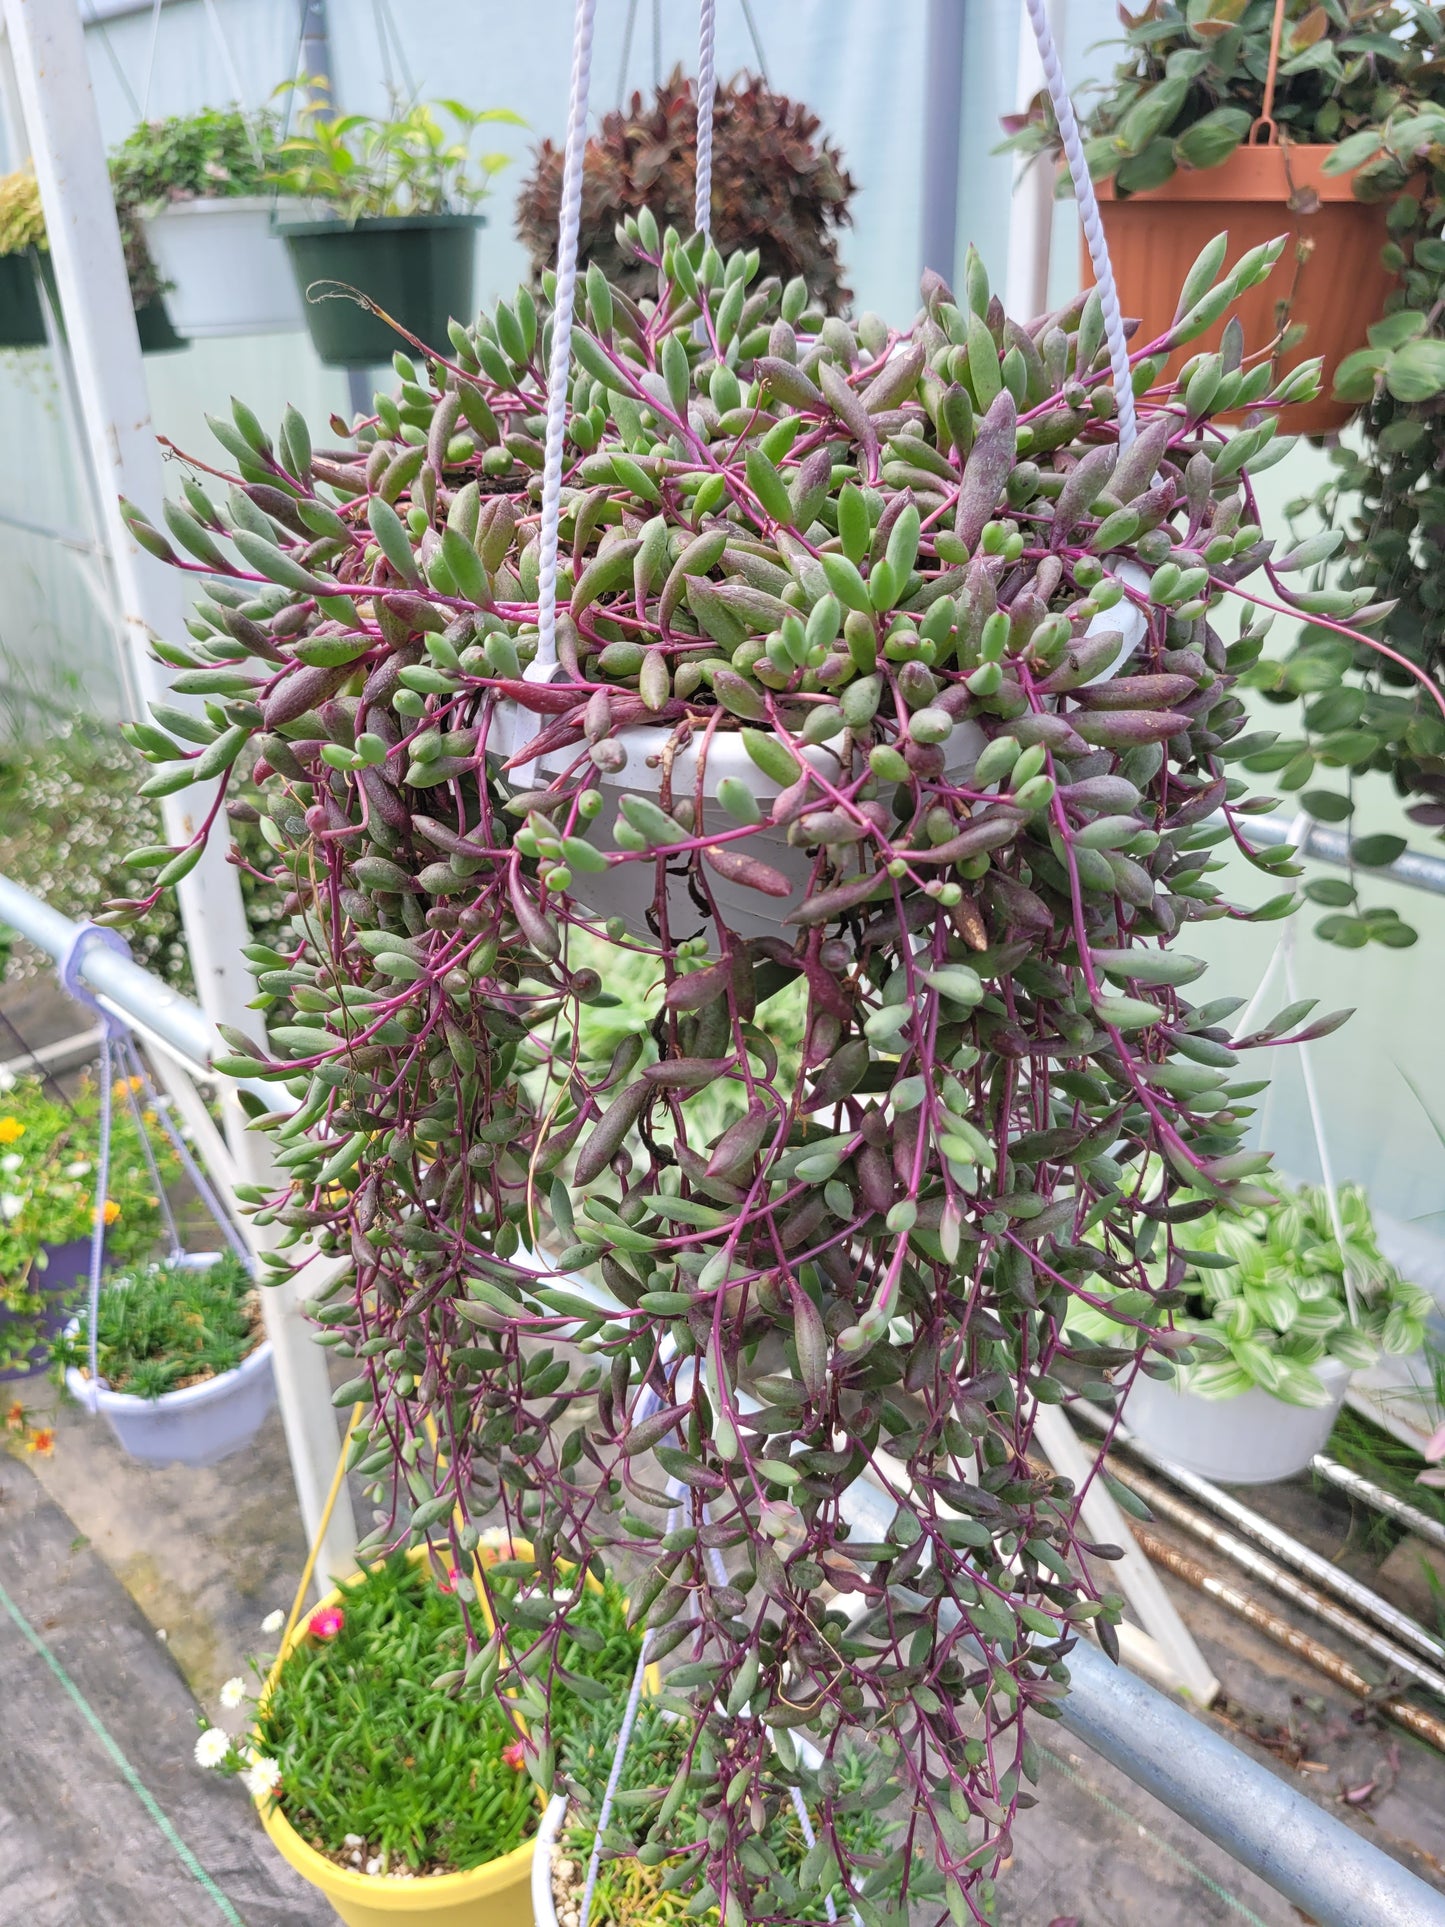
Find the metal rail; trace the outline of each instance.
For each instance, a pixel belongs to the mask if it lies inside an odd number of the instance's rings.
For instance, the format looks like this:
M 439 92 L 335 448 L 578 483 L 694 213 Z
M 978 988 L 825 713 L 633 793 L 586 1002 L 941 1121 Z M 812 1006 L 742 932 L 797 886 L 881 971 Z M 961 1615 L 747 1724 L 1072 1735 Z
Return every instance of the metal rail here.
M 158 980 L 138 964 L 106 946 L 95 943 L 85 949 L 79 975 L 107 1008 L 140 1030 L 154 1034 L 199 1074 L 208 1074 L 213 1057 L 224 1049 L 215 1027 L 196 1005 Z M 0 920 L 58 960 L 66 954 L 77 932 L 77 924 L 10 880 L 0 876 Z
M 1341 867 L 1351 867 L 1350 837 L 1341 831 L 1310 821 L 1302 838 L 1296 839 L 1290 834 L 1297 819 L 1278 814 L 1246 821 L 1241 826 L 1242 833 L 1250 843 L 1271 848 L 1292 842 L 1298 854 Z M 1368 877 L 1397 883 L 1434 894 L 1445 895 L 1445 858 L 1407 848 L 1393 863 L 1367 868 Z

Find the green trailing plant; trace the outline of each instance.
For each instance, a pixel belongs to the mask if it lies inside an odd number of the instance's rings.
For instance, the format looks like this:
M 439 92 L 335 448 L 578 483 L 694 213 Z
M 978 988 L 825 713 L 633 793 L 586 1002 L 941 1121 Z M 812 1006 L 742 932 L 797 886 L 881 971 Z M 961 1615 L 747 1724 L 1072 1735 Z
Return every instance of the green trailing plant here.
M 140 123 L 112 153 L 109 164 L 117 208 L 124 214 L 179 200 L 257 196 L 276 191 L 281 163 L 280 146 L 284 128 L 274 110 L 206 109 L 187 115 Z
M 264 1338 L 252 1274 L 234 1253 L 226 1250 L 213 1265 L 199 1266 L 170 1262 L 128 1265 L 113 1272 L 102 1289 L 97 1333 L 99 1374 L 111 1391 L 151 1399 L 236 1369 Z M 89 1309 L 81 1307 L 76 1328 L 56 1345 L 58 1363 L 89 1371 Z
M 307 95 L 297 111 L 298 128 L 280 143 L 278 186 L 286 192 L 324 205 L 349 224 L 365 218 L 469 213 L 487 198 L 493 177 L 511 159 L 506 153 L 473 151 L 479 130 L 491 125 L 525 125 L 513 111 L 498 108 L 475 110 L 454 99 L 417 104 L 387 117 L 333 112 L 317 82 L 307 81 Z
M 199 110 L 196 114 L 140 123 L 110 156 L 111 178 L 134 305 L 139 308 L 160 300 L 164 292 L 146 243 L 142 216 L 166 201 L 250 195 L 282 190 L 277 177 L 279 122 L 269 110 L 249 112 L 231 108 Z
M 1382 1352 L 1405 1356 L 1422 1349 L 1435 1303 L 1428 1293 L 1401 1278 L 1379 1250 L 1368 1202 L 1360 1186 L 1344 1185 L 1337 1196 L 1343 1242 L 1337 1240 L 1325 1191 L 1309 1186 L 1262 1206 L 1241 1210 L 1210 1209 L 1188 1224 L 1189 1253 L 1183 1283 L 1184 1300 L 1173 1327 L 1193 1337 L 1181 1375 L 1187 1390 L 1221 1400 L 1258 1387 L 1289 1404 L 1320 1407 L 1330 1399 L 1313 1368 L 1328 1358 L 1358 1370 L 1372 1365 Z M 1103 1337 L 1112 1321 L 1088 1308 L 1075 1315 L 1081 1328 Z
M 1344 620 L 1370 597 L 1295 598 L 1253 581 L 1270 554 L 1248 470 L 1272 458 L 1272 410 L 1318 379 L 1202 358 L 1214 404 L 1261 411 L 1232 435 L 1158 379 L 1163 363 L 1279 258 L 1273 243 L 1221 275 L 1221 240 L 1191 270 L 1174 327 L 1134 356 L 1139 438 L 1121 450 L 1097 294 L 1024 325 L 1007 319 L 972 251 L 959 295 L 929 276 L 912 326 L 824 317 L 807 295 L 640 215 L 625 231 L 659 291 L 642 304 L 588 271 L 568 384 L 555 680 L 528 680 L 539 644 L 546 312 L 526 289 L 424 358 L 397 357 L 401 387 L 337 445 L 318 446 L 294 409 L 272 433 L 242 403 L 214 427 L 233 472 L 188 478 L 162 532 L 128 508 L 138 542 L 202 583 L 189 641 L 157 640 L 180 690 L 207 698 L 211 740 L 182 742 L 151 720 L 126 727 L 163 793 L 206 780 L 193 843 L 142 852 L 148 885 L 106 916 L 138 916 L 196 861 L 248 743 L 262 829 L 295 912 L 272 944 L 251 947 L 263 995 L 291 1002 L 264 1047 L 233 1030 L 221 1069 L 288 1085 L 298 1108 L 270 1119 L 289 1186 L 244 1195 L 285 1247 L 306 1237 L 354 1264 L 310 1302 L 367 1410 L 352 1447 L 379 1516 L 363 1551 L 433 1540 L 460 1569 L 489 1519 L 533 1542 L 538 1572 L 496 1640 L 479 1639 L 465 1691 L 515 1694 L 534 1780 L 550 1791 L 557 1767 L 544 1673 L 595 1560 L 615 1563 L 656 1658 L 672 1653 L 716 1770 L 698 1784 L 708 1843 L 693 1902 L 747 1918 L 759 1876 L 743 1853 L 799 1787 L 822 1832 L 837 1839 L 836 1755 L 857 1741 L 878 1747 L 916 1819 L 909 1846 L 961 1920 L 984 1918 L 1033 1754 L 1029 1723 L 1052 1714 L 1085 1620 L 1113 1651 L 1120 1601 L 1075 1574 L 1075 1494 L 1028 1458 L 1036 1407 L 1065 1397 L 1065 1371 L 1135 1359 L 1066 1335 L 1066 1310 L 1133 1286 L 1149 1332 L 1185 1302 L 1176 1191 L 1258 1199 L 1228 998 L 1189 993 L 1204 966 L 1175 946 L 1193 920 L 1251 914 L 1222 898 L 1209 866 L 1227 842 L 1275 886 L 1256 916 L 1288 913 L 1290 853 L 1252 850 L 1235 677 L 1259 656 L 1259 602 Z M 598 944 L 645 961 L 662 996 L 648 1031 L 601 1044 L 616 997 Z M 855 1535 L 843 1499 L 865 1472 L 882 1486 L 887 1525 Z M 1306 1003 L 1280 1012 L 1247 1046 L 1323 1034 Z M 885 1855 L 896 1918 L 916 1890 L 913 1859 Z M 850 1895 L 877 1872 L 841 1856 Z M 794 1725 L 817 1739 L 816 1771 L 794 1747 Z
M 1410 801 L 1409 816 L 1432 830 L 1445 827 L 1445 723 L 1417 672 L 1438 684 L 1445 664 L 1445 498 L 1439 480 L 1445 383 L 1445 122 L 1445 11 L 1437 5 L 1395 5 L 1386 0 L 1289 0 L 1272 114 L 1283 140 L 1336 146 L 1326 168 L 1351 171 L 1359 198 L 1390 203 L 1385 258 L 1401 279 L 1369 337 L 1337 370 L 1335 395 L 1360 405 L 1361 435 L 1332 448 L 1330 480 L 1290 506 L 1295 538 L 1277 567 L 1305 568 L 1321 590 L 1331 578 L 1347 590 L 1366 584 L 1391 605 L 1388 653 L 1358 649 L 1332 628 L 1307 624 L 1282 657 L 1263 660 L 1243 679 L 1276 701 L 1298 705 L 1299 723 L 1258 747 L 1245 767 L 1269 774 L 1317 821 L 1346 825 L 1353 815 L 1355 778 L 1378 770 Z M 1090 169 L 1128 194 L 1161 186 L 1178 168 L 1205 169 L 1227 160 L 1263 111 L 1274 0 L 1159 0 L 1125 22 L 1127 53 L 1088 120 Z M 1416 933 L 1391 910 L 1360 908 L 1357 876 L 1313 883 L 1307 892 L 1328 911 L 1315 933 L 1344 947 L 1410 945 Z M 1027 153 L 1057 145 L 1046 95 L 1039 96 L 1008 143 Z M 1354 863 L 1365 872 L 1399 854 L 1403 840 L 1371 836 L 1354 844 Z
M 93 1225 L 99 1133 L 99 1093 L 88 1080 L 67 1100 L 54 1085 L 26 1078 L 0 1096 L 0 1372 L 21 1368 L 38 1345 L 49 1350 L 63 1320 L 45 1293 L 46 1248 L 89 1238 Z M 113 1094 L 114 1115 L 108 1196 L 105 1210 L 107 1259 L 123 1266 L 148 1257 L 160 1235 L 164 1220 L 123 1083 Z M 179 1163 L 168 1143 L 152 1143 L 162 1181 L 169 1185 L 179 1177 Z
M 31 248 L 49 249 L 37 180 L 32 170 L 25 169 L 0 177 L 0 259 Z
M 771 90 L 761 78 L 741 73 L 717 88 L 714 109 L 712 225 L 716 244 L 726 253 L 757 248 L 763 274 L 803 278 L 815 299 L 830 311 L 842 310 L 849 300 L 839 256 L 840 231 L 851 222 L 850 203 L 856 188 L 836 144 L 821 135 L 821 122 L 807 107 Z M 627 107 L 607 113 L 585 149 L 579 253 L 636 300 L 653 294 L 649 270 L 630 247 L 620 225 L 646 208 L 660 221 L 687 231 L 693 221 L 698 107 L 694 83 L 678 68 L 645 100 L 638 92 Z M 543 141 L 518 199 L 517 230 L 539 277 L 555 252 L 562 177 L 562 151 L 550 141 Z

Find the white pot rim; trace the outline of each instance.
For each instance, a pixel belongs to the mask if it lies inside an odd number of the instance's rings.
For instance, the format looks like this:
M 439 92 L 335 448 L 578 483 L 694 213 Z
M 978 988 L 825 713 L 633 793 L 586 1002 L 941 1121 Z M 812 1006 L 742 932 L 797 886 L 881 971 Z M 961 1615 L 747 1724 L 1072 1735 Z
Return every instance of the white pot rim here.
M 531 1897 L 535 1927 L 558 1927 L 552 1887 L 552 1871 L 553 1853 L 568 1806 L 566 1795 L 556 1795 L 549 1802 L 535 1838 L 531 1877 Z
M 270 1370 L 272 1361 L 272 1342 L 265 1336 L 237 1367 L 206 1380 L 150 1399 L 112 1391 L 103 1380 L 93 1391 L 88 1377 L 75 1367 L 67 1367 L 66 1387 L 79 1402 L 89 1403 L 93 1395 L 96 1409 L 136 1417 L 201 1409 L 228 1396 L 232 1390 Z
M 276 197 L 269 194 L 239 196 L 195 196 L 159 202 L 145 217 L 149 221 L 186 217 L 217 217 L 229 214 L 251 216 L 262 214 L 269 217 L 276 205 Z

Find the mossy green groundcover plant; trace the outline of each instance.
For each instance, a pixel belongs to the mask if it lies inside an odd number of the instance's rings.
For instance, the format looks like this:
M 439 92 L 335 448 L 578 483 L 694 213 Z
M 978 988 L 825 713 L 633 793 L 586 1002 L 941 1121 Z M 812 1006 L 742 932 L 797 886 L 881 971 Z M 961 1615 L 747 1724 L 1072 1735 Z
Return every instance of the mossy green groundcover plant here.
M 454 1691 L 470 1661 L 467 1616 L 476 1612 L 476 1586 L 454 1571 L 442 1579 L 422 1565 L 395 1555 L 342 1587 L 339 1605 L 316 1608 L 258 1711 L 254 1732 L 238 1746 L 203 1730 L 196 1754 L 204 1763 L 246 1776 L 252 1791 L 276 1800 L 288 1821 L 307 1842 L 341 1865 L 382 1874 L 459 1872 L 501 1857 L 534 1835 L 540 1816 L 537 1791 L 525 1768 L 518 1720 L 497 1695 L 460 1696 Z M 626 1628 L 622 1595 L 612 1586 L 584 1593 L 558 1660 L 558 1703 L 572 1713 L 596 1700 L 620 1708 L 631 1680 L 639 1639 Z M 515 1595 L 508 1581 L 534 1569 L 520 1562 L 503 1562 L 496 1599 Z
M 226 1251 L 211 1265 L 164 1263 L 130 1265 L 111 1274 L 100 1293 L 98 1329 L 98 1372 L 110 1390 L 150 1400 L 236 1369 L 264 1338 L 255 1284 L 250 1272 L 233 1251 Z M 76 1331 L 57 1344 L 58 1363 L 89 1370 L 89 1309 L 81 1306 Z
M 199 580 L 191 631 L 156 644 L 215 732 L 203 746 L 139 719 L 127 733 L 154 763 L 153 793 L 204 782 L 195 844 L 141 850 L 129 918 L 189 870 L 234 793 L 227 773 L 255 745 L 245 796 L 290 896 L 286 931 L 250 952 L 279 1011 L 265 1048 L 233 1031 L 223 1069 L 285 1084 L 298 1107 L 271 1124 L 289 1185 L 245 1195 L 284 1245 L 311 1238 L 353 1266 L 310 1301 L 367 1412 L 352 1449 L 382 1493 L 363 1554 L 429 1541 L 462 1570 L 485 1522 L 532 1540 L 538 1568 L 492 1638 L 480 1626 L 459 1692 L 516 1695 L 535 1784 L 551 1792 L 559 1763 L 544 1660 L 565 1637 L 589 1568 L 617 1569 L 658 1661 L 673 1653 L 717 1772 L 697 1785 L 708 1845 L 689 1901 L 747 1920 L 762 1880 L 743 1852 L 800 1790 L 868 1927 L 904 1920 L 917 1895 L 982 1920 L 1037 1756 L 1029 1728 L 1054 1713 L 1085 1621 L 1112 1650 L 1120 1601 L 1077 1573 L 1075 1494 L 1029 1457 L 1037 1406 L 1065 1398 L 1068 1371 L 1133 1363 L 1135 1351 L 1070 1338 L 1066 1310 L 1136 1286 L 1150 1332 L 1183 1306 L 1176 1191 L 1259 1202 L 1227 986 L 1199 993 L 1189 923 L 1252 913 L 1222 898 L 1212 866 L 1227 843 L 1264 878 L 1266 918 L 1290 910 L 1290 853 L 1251 851 L 1246 721 L 1232 680 L 1255 662 L 1275 603 L 1332 623 L 1355 644 L 1373 594 L 1276 587 L 1251 472 L 1276 452 L 1273 410 L 1317 380 L 1243 365 L 1229 346 L 1162 390 L 1161 367 L 1278 258 L 1268 245 L 1224 273 L 1222 241 L 1203 250 L 1167 335 L 1134 351 L 1139 438 L 1122 448 L 1097 295 L 1024 323 L 1008 318 L 972 252 L 958 292 L 929 276 L 911 324 L 825 316 L 805 289 L 638 217 L 624 231 L 656 290 L 640 302 L 589 272 L 567 371 L 556 678 L 532 681 L 541 614 L 539 514 L 552 316 L 530 293 L 397 358 L 398 390 L 322 442 L 293 408 L 270 430 L 241 402 L 214 424 L 228 472 L 194 467 L 160 530 L 129 511 L 139 541 Z M 915 1828 L 876 1865 L 849 1858 L 832 1765 L 865 1739 L 886 1763 Z M 662 993 L 655 1020 L 603 1047 L 586 1014 L 616 1009 L 599 943 L 645 961 Z M 843 1495 L 865 1474 L 886 1494 L 876 1537 L 850 1530 Z M 1243 1045 L 1329 1029 L 1295 1004 Z M 769 1010 L 786 993 L 796 1046 L 785 1063 Z M 817 1769 L 783 1737 L 798 1727 L 819 1747 Z M 1259 417 L 1231 433 L 1212 417 L 1237 405 Z M 631 921 L 609 907 L 640 885 Z

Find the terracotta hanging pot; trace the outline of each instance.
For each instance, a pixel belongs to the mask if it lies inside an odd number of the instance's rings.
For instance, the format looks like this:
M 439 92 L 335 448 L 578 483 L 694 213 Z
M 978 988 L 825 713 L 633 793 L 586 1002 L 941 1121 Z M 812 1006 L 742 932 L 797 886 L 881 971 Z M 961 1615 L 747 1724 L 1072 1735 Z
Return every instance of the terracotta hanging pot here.
M 1159 187 L 1119 197 L 1112 181 L 1098 183 L 1101 212 L 1123 314 L 1141 323 L 1130 345 L 1137 350 L 1169 328 L 1184 277 L 1207 242 L 1222 230 L 1229 234 L 1228 266 L 1254 247 L 1287 232 L 1292 240 L 1269 277 L 1230 306 L 1244 329 L 1247 356 L 1262 353 L 1285 327 L 1304 326 L 1304 337 L 1276 358 L 1280 375 L 1314 355 L 1324 358 L 1323 385 L 1319 399 L 1280 410 L 1282 432 L 1320 435 L 1340 429 L 1354 414 L 1354 406 L 1330 399 L 1335 370 L 1344 357 L 1366 344 L 1368 327 L 1380 319 L 1396 278 L 1382 263 L 1388 203 L 1357 201 L 1349 175 L 1323 172 L 1333 146 L 1280 144 L 1241 147 L 1217 168 L 1177 172 Z M 1217 348 L 1225 319 L 1172 357 L 1163 379 L 1172 379 L 1188 357 Z M 1085 286 L 1094 281 L 1086 246 L 1082 250 Z

